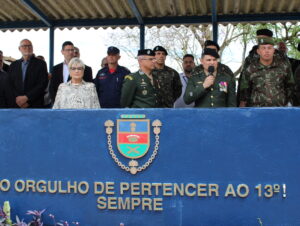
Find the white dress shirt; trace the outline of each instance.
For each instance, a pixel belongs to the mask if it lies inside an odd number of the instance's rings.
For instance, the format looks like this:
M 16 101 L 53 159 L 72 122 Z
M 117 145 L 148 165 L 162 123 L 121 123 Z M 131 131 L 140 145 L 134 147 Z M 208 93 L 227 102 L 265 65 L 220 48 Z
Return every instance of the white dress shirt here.
M 180 97 L 178 98 L 174 104 L 174 108 L 192 108 L 194 107 L 194 103 L 188 105 L 186 104 L 185 103 L 183 99 L 184 94 L 187 86 L 188 81 L 188 77 L 183 73 L 185 72 L 183 72 L 179 74 L 180 76 L 181 81 L 182 85 L 182 93 Z
M 69 75 L 70 75 L 68 66 L 64 61 L 63 66 L 63 82 L 66 83 L 68 82 Z

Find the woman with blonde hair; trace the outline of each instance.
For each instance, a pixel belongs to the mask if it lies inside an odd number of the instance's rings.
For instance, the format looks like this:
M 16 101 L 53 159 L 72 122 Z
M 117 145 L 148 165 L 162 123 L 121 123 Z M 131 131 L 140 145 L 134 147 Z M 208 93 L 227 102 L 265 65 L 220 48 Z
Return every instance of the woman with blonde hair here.
M 83 80 L 83 76 L 85 67 L 85 64 L 78 58 L 73 58 L 68 65 L 70 73 L 71 80 L 66 83 L 61 83 L 58 90 L 53 107 L 53 109 L 93 109 L 100 108 L 100 106 L 97 94 L 94 83 L 86 82 Z

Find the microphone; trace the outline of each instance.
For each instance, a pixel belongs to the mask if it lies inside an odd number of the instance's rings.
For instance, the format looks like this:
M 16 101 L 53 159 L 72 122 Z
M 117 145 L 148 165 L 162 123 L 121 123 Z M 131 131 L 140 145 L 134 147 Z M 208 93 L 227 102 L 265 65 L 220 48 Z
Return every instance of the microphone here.
M 214 71 L 214 66 L 210 66 L 209 65 L 208 70 L 209 75 L 213 75 Z

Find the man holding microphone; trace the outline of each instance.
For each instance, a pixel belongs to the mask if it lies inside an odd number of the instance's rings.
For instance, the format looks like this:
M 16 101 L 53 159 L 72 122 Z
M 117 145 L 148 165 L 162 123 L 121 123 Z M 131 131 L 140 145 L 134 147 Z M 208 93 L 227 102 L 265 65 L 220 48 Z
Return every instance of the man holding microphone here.
M 234 78 L 230 75 L 223 71 L 218 71 L 218 62 L 219 54 L 213 49 L 206 48 L 203 51 L 201 58 L 201 62 L 202 68 L 199 66 L 196 67 L 192 73 L 192 75 L 188 82 L 186 90 L 184 96 L 184 100 L 186 104 L 190 104 L 195 102 L 195 107 L 211 108 L 212 107 L 236 107 L 236 103 L 235 84 Z

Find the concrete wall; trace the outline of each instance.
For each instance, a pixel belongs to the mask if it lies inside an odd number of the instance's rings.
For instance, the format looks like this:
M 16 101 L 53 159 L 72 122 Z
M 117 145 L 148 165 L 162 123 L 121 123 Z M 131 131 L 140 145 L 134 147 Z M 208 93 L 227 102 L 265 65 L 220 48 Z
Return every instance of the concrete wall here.
M 187 109 L 131 110 L 127 109 L 79 111 L 65 110 L 0 110 L 0 159 L 0 203 L 10 200 L 13 214 L 18 214 L 21 218 L 30 219 L 25 214 L 28 209 L 40 210 L 46 208 L 45 220 L 51 222 L 46 215 L 52 213 L 58 219 L 80 222 L 83 226 L 104 225 L 118 225 L 122 222 L 126 225 L 219 225 L 261 225 L 260 220 L 265 225 L 300 225 L 300 175 L 300 153 L 299 144 L 300 124 L 299 120 L 300 109 L 296 108 L 264 109 Z M 158 154 L 148 168 L 134 175 L 120 168 L 114 161 L 109 153 L 104 123 L 108 120 L 114 121 L 112 137 L 112 147 L 116 156 L 127 167 L 129 160 L 118 151 L 116 141 L 116 121 L 123 115 L 143 114 L 152 122 L 157 118 L 162 122 Z M 148 153 L 138 160 L 140 166 L 146 163 L 153 153 L 155 139 L 151 125 L 151 143 Z M 55 183 L 59 186 L 54 194 L 50 191 Z M 177 193 L 181 185 L 184 189 L 184 194 Z M 100 192 L 106 182 L 106 191 Z M 49 181 L 51 187 L 42 186 Z M 77 184 L 76 192 L 71 185 Z M 125 210 L 121 208 L 120 199 L 123 203 Z M 124 189 L 124 195 L 120 191 L 120 186 Z

